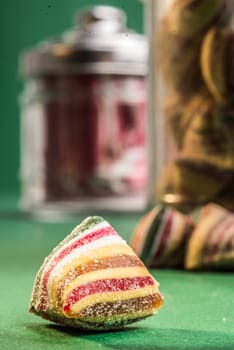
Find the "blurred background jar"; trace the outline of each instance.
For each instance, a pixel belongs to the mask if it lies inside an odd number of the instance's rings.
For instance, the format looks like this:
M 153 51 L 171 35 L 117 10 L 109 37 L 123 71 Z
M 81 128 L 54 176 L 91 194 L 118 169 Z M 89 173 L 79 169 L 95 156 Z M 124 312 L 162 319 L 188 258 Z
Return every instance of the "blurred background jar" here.
M 151 137 L 151 147 L 153 151 L 151 173 L 151 203 L 160 202 L 173 206 L 182 211 L 187 212 L 207 202 L 216 202 L 234 211 L 234 107 L 234 87 L 233 75 L 234 67 L 233 52 L 234 34 L 232 28 L 232 18 L 234 7 L 234 1 L 208 0 L 173 0 L 163 1 L 145 0 L 147 31 L 149 39 L 150 53 L 149 63 L 150 67 L 149 82 L 149 110 L 151 129 L 156 137 Z
M 148 171 L 147 144 L 146 92 L 145 81 L 147 69 L 148 46 L 145 37 L 125 28 L 125 14 L 117 8 L 106 6 L 97 6 L 80 13 L 73 29 L 62 34 L 61 38 L 40 43 L 34 48 L 24 53 L 21 59 L 20 68 L 25 81 L 25 89 L 21 97 L 21 181 L 22 185 L 21 208 L 35 214 L 75 213 L 85 211 L 109 210 L 126 211 L 138 211 L 145 208 L 147 200 Z

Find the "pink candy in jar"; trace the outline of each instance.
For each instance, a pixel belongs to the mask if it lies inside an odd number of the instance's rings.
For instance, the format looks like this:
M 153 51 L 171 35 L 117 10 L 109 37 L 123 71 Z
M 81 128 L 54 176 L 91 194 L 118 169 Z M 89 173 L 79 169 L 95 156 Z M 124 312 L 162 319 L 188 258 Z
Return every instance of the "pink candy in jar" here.
M 147 140 L 146 92 L 145 81 L 147 62 L 147 43 L 145 37 L 128 30 L 125 26 L 125 18 L 123 12 L 113 7 L 105 6 L 98 6 L 79 14 L 79 27 L 64 33 L 60 40 L 44 42 L 32 50 L 25 53 L 21 62 L 21 70 L 26 81 L 25 90 L 22 96 L 22 132 L 21 165 L 22 193 L 21 204 L 24 209 L 35 214 L 52 212 L 57 213 L 76 213 L 80 211 L 107 210 L 135 211 L 144 209 L 147 199 L 148 164 L 146 138 Z

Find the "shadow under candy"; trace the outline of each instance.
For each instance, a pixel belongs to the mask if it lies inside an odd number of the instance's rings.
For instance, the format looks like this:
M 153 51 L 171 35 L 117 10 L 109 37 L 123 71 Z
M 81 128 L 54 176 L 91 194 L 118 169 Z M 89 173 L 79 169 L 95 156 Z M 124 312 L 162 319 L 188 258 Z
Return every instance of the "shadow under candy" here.
M 84 350 L 88 345 L 91 349 L 98 349 L 102 350 L 109 349 L 134 350 L 179 350 L 183 349 L 190 350 L 234 350 L 234 334 L 230 334 L 222 332 L 182 329 L 167 329 L 147 327 L 138 327 L 130 326 L 121 330 L 109 331 L 86 331 L 73 328 L 69 328 L 58 325 L 34 325 L 32 324 L 27 327 L 43 336 L 53 338 L 62 339 L 67 336 L 73 339 L 79 340 L 80 344 L 79 349 Z

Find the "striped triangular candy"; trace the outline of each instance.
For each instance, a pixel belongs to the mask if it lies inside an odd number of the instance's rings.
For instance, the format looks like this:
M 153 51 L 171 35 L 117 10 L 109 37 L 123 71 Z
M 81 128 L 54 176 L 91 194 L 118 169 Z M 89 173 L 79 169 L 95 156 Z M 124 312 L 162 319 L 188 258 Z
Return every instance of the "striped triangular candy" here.
M 163 304 L 163 298 L 159 291 L 159 284 L 152 276 L 130 247 L 119 235 L 111 225 L 101 217 L 95 216 L 86 219 L 71 232 L 50 254 L 45 260 L 37 274 L 32 293 L 29 311 L 39 316 L 63 325 L 72 326 L 85 329 L 104 330 L 120 328 L 128 324 L 150 316 L 156 312 Z

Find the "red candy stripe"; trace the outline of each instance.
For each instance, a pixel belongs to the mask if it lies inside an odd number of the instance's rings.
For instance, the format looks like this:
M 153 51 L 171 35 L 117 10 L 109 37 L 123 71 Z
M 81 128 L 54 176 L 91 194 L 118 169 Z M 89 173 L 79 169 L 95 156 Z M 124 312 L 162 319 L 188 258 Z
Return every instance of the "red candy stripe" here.
M 68 255 L 74 250 L 101 238 L 113 235 L 117 235 L 116 231 L 110 226 L 106 226 L 108 227 L 105 227 L 90 233 L 83 237 L 78 239 L 70 245 L 64 249 L 56 256 L 55 256 L 51 262 L 49 262 L 49 266 L 47 270 L 45 272 L 42 280 L 41 293 L 41 300 L 39 306 L 39 310 L 45 311 L 46 309 L 47 297 L 48 290 L 47 292 L 47 285 L 50 274 L 57 264 L 59 262 Z
M 114 279 L 109 279 L 92 281 L 82 285 L 76 288 L 71 292 L 67 298 L 66 303 L 63 308 L 64 312 L 69 312 L 71 306 L 79 301 L 83 298 L 93 294 L 100 293 L 134 290 L 145 287 L 145 286 L 154 285 L 154 279 L 150 276 L 143 277 L 126 278 Z

